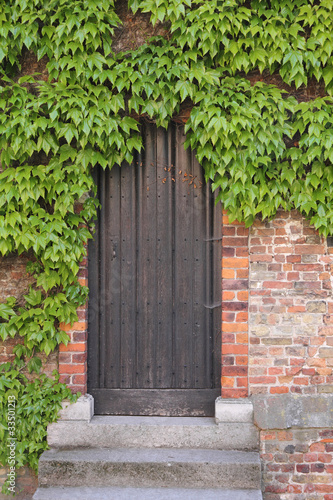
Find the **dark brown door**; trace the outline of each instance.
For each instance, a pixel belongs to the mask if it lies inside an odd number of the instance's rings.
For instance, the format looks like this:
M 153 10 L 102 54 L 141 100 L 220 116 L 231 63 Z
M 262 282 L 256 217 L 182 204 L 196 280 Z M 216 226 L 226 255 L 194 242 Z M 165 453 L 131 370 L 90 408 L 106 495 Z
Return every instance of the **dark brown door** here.
M 132 165 L 125 164 L 105 172 L 97 171 L 98 194 L 102 207 L 99 216 L 95 238 L 89 249 L 89 295 L 88 378 L 89 392 L 95 397 L 95 413 L 100 414 L 154 415 L 213 415 L 215 398 L 220 395 L 221 278 L 221 206 L 216 204 L 210 185 L 205 183 L 203 172 L 192 151 L 184 151 L 183 145 L 185 138 L 183 129 L 173 125 L 166 131 L 147 124 L 142 130 L 145 148 L 142 155 L 136 157 Z

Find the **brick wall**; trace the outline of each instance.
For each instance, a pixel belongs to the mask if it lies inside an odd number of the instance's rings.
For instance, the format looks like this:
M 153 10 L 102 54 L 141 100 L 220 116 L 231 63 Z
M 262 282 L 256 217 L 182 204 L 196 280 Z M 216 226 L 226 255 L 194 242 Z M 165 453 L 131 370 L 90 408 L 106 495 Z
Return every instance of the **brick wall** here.
M 248 300 L 249 296 L 248 289 L 249 265 L 248 240 L 249 230 L 237 222 L 230 223 L 225 212 L 223 216 L 222 239 L 222 325 L 222 397 L 231 398 L 248 397 Z
M 251 395 L 263 395 L 261 411 L 267 409 L 266 426 L 271 428 L 262 429 L 260 435 L 261 457 L 263 465 L 263 488 L 265 500 L 333 500 L 333 431 L 326 426 L 331 395 L 333 391 L 333 352 L 332 251 L 311 225 L 295 211 L 290 213 L 280 212 L 272 222 L 256 221 L 250 231 L 249 240 L 250 267 L 249 272 L 249 334 L 250 338 L 249 353 L 249 391 Z M 312 394 L 316 399 L 313 404 L 324 405 L 310 422 L 305 422 L 306 411 L 298 409 L 305 406 L 310 412 Z M 294 405 L 285 423 L 274 429 L 276 415 L 287 413 L 287 408 Z M 273 395 L 278 398 L 270 404 L 269 399 Z
M 222 307 L 222 395 L 227 398 L 258 397 L 278 397 L 283 411 L 284 396 L 306 398 L 312 395 L 330 398 L 333 391 L 333 304 L 331 280 L 332 251 L 306 220 L 296 212 L 288 213 L 280 212 L 275 220 L 265 223 L 257 221 L 250 231 L 237 222 L 229 223 L 227 216 L 223 216 Z M 320 413 L 315 425 L 302 426 L 301 419 L 296 425 L 286 424 L 279 427 L 261 426 L 261 455 L 263 466 L 264 500 L 333 500 L 333 432 L 327 424 L 320 426 Z M 67 346 L 62 345 L 59 350 L 59 369 L 62 381 L 68 384 L 74 392 L 86 393 L 87 369 L 87 306 L 78 310 L 79 320 L 72 326 L 62 325 L 72 339 Z M 2 285 L 0 300 L 15 293 L 19 298 L 27 290 L 31 279 L 25 275 L 25 265 L 28 257 L 1 259 L 0 280 Z M 29 471 L 23 472 L 20 480 L 26 492 L 33 491 L 37 479 Z M 3 363 L 8 358 L 17 339 L 10 339 L 1 346 L 0 359 Z M 54 353 L 45 365 L 45 369 L 49 374 L 58 363 L 58 354 Z M 87 286 L 87 258 L 80 267 L 80 282 Z
M 269 500 L 291 499 L 300 500 L 333 500 L 333 429 L 313 429 L 295 429 L 268 431 L 262 431 L 260 435 L 261 451 L 261 456 L 263 464 L 264 499 Z
M 77 310 L 79 320 L 72 325 L 61 324 L 60 327 L 70 336 L 70 341 L 67 345 L 61 344 L 59 347 L 59 364 L 60 382 L 65 383 L 69 386 L 73 393 L 80 392 L 84 395 L 87 391 L 87 344 L 88 310 L 87 304 Z M 87 270 L 88 259 L 84 258 L 80 265 L 79 276 L 79 281 L 82 286 L 88 286 L 88 268 Z
M 1 493 L 1 487 L 7 477 L 7 470 L 4 468 L 0 468 L 0 500 L 12 500 L 13 498 L 16 500 L 31 500 L 32 496 L 36 490 L 38 485 L 38 479 L 36 474 L 32 470 L 27 467 L 22 467 L 17 472 L 16 482 L 15 493 L 16 491 L 15 497 L 6 495 Z
M 29 289 L 29 285 L 35 282 L 34 278 L 26 274 L 26 263 L 31 260 L 32 256 L 24 254 L 20 256 L 13 254 L 5 258 L 0 256 L 0 302 L 4 302 L 8 296 L 15 296 L 19 305 L 24 303 L 23 295 L 27 293 Z M 35 473 L 27 467 L 23 467 L 17 471 L 16 486 L 16 490 L 17 494 L 14 499 L 21 500 L 29 500 L 37 487 L 37 477 Z M 20 342 L 24 342 L 22 338 L 18 336 L 14 338 L 8 338 L 4 341 L 0 341 L 0 364 L 4 363 L 13 359 L 13 347 Z M 42 371 L 49 376 L 52 376 L 52 371 L 58 368 L 58 353 L 54 352 L 50 356 L 40 355 L 43 362 Z M 0 466 L 0 500 L 8 500 L 9 496 L 1 494 L 1 487 L 7 477 L 7 470 Z
M 327 247 L 325 239 L 319 236 L 311 225 L 296 212 L 288 213 L 280 212 L 275 220 L 265 223 L 257 221 L 251 229 L 249 242 L 250 262 L 250 318 L 249 322 L 250 340 L 250 356 L 249 381 L 251 394 L 278 393 L 286 393 L 290 392 L 302 394 L 325 393 L 333 393 L 333 331 L 332 272 L 333 256 Z

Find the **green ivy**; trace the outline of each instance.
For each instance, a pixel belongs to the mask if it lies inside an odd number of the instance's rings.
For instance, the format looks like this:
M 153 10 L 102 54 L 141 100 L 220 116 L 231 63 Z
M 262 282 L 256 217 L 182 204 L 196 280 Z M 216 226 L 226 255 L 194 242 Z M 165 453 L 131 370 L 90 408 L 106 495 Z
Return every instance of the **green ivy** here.
M 13 433 L 15 437 L 15 469 L 26 465 L 28 455 L 30 467 L 37 472 L 38 468 L 38 461 L 41 454 L 47 447 L 47 424 L 56 421 L 58 412 L 62 406 L 62 402 L 65 398 L 74 403 L 77 399 L 65 385 L 59 383 L 59 375 L 54 371 L 54 380 L 42 375 L 31 382 L 16 366 L 13 367 L 9 362 L 0 366 L 0 412 L 2 420 L 0 424 L 0 441 L 5 444 L 0 447 L 0 463 L 8 465 L 8 445 L 12 440 Z M 3 492 L 12 493 L 7 488 L 9 482 L 5 481 Z M 8 420 L 15 423 L 13 427 L 7 425 Z M 8 417 L 12 408 L 11 418 Z
M 191 110 L 186 125 L 186 146 L 193 148 L 229 216 L 251 225 L 255 217 L 272 218 L 279 208 L 300 210 L 323 235 L 333 234 L 333 208 L 332 204 L 333 166 L 333 5 L 331 1 L 297 0 L 129 0 L 128 7 L 134 12 L 150 13 L 151 24 L 165 23 L 166 35 L 152 38 L 138 49 L 114 54 L 112 42 L 121 23 L 113 0 L 0 0 L 0 144 L 1 158 L 0 181 L 0 254 L 27 253 L 32 256 L 27 270 L 35 279 L 23 298 L 10 297 L 0 307 L 0 339 L 17 338 L 13 363 L 1 366 L 0 404 L 5 405 L 7 396 L 14 390 L 20 402 L 22 433 L 19 437 L 19 466 L 28 463 L 36 469 L 39 454 L 46 446 L 46 424 L 54 420 L 61 400 L 70 394 L 65 386 L 40 374 L 42 353 L 48 355 L 61 343 L 68 343 L 68 336 L 59 325 L 77 321 L 76 308 L 86 302 L 88 290 L 78 283 L 79 263 L 86 254 L 87 241 L 91 237 L 98 204 L 91 173 L 96 164 L 108 169 L 125 161 L 132 164 L 134 153 L 142 149 L 140 120 L 147 118 L 166 128 L 172 118 L 186 108 Z M 49 77 L 47 81 L 39 81 L 39 75 L 16 76 L 29 50 L 39 59 L 44 58 Z M 293 95 L 298 87 L 306 85 L 313 78 L 325 88 L 325 96 L 306 102 L 298 102 Z M 278 75 L 290 88 L 290 94 L 261 82 L 252 85 L 246 77 L 253 71 Z M 0 435 L 6 438 L 6 412 L 1 411 Z M 6 463 L 6 447 L 0 444 L 0 462 Z

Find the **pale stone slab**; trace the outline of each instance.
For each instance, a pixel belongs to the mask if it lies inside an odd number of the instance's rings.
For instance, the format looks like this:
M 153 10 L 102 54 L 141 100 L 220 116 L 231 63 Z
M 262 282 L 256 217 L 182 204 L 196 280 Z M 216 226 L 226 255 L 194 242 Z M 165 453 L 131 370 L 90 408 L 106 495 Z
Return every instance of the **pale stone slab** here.
M 204 417 L 168 417 L 126 416 L 94 416 L 90 422 L 80 421 L 59 421 L 48 426 L 48 443 L 51 448 L 73 448 L 77 447 L 126 448 L 130 447 L 145 448 L 197 448 L 235 450 L 257 450 L 259 445 L 258 429 L 252 423 L 240 422 L 223 422 L 216 426 L 214 418 Z
M 279 395 L 255 395 L 252 397 L 254 408 L 254 421 L 257 426 L 262 429 L 285 429 L 293 427 L 306 428 L 329 428 L 333 427 L 333 394 L 304 395 L 288 394 L 281 394 Z
M 39 462 L 39 487 L 64 486 L 69 487 L 80 486 L 99 487 L 103 486 L 161 488 L 230 488 L 230 484 L 235 489 L 259 489 L 261 482 L 261 466 L 258 453 L 251 452 L 190 449 L 103 449 L 64 450 L 50 450 L 43 453 Z
M 59 416 L 60 420 L 66 421 L 71 420 L 85 421 L 89 422 L 94 414 L 94 400 L 92 395 L 86 394 L 87 395 L 80 396 L 75 403 L 71 403 L 65 400 L 63 403 L 63 407 L 61 411 L 60 409 Z
M 90 500 L 94 499 L 103 500 L 201 500 L 262 500 L 262 495 L 260 490 L 243 490 L 209 489 L 153 488 L 126 488 L 108 487 L 93 488 L 85 487 L 69 488 L 39 488 L 34 495 L 33 500 Z
M 220 397 L 216 399 L 215 406 L 215 420 L 217 424 L 229 422 L 230 423 L 253 423 L 253 405 L 250 399 L 246 398 L 242 399 L 224 399 Z

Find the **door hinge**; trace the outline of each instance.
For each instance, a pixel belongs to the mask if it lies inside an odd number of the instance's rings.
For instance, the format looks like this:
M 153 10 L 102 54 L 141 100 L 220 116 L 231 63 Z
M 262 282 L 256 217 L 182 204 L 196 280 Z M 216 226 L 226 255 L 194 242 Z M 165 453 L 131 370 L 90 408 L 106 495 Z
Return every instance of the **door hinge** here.
M 204 305 L 205 308 L 210 309 L 214 309 L 222 306 L 222 305 L 221 301 L 220 303 L 216 303 L 212 305 Z

